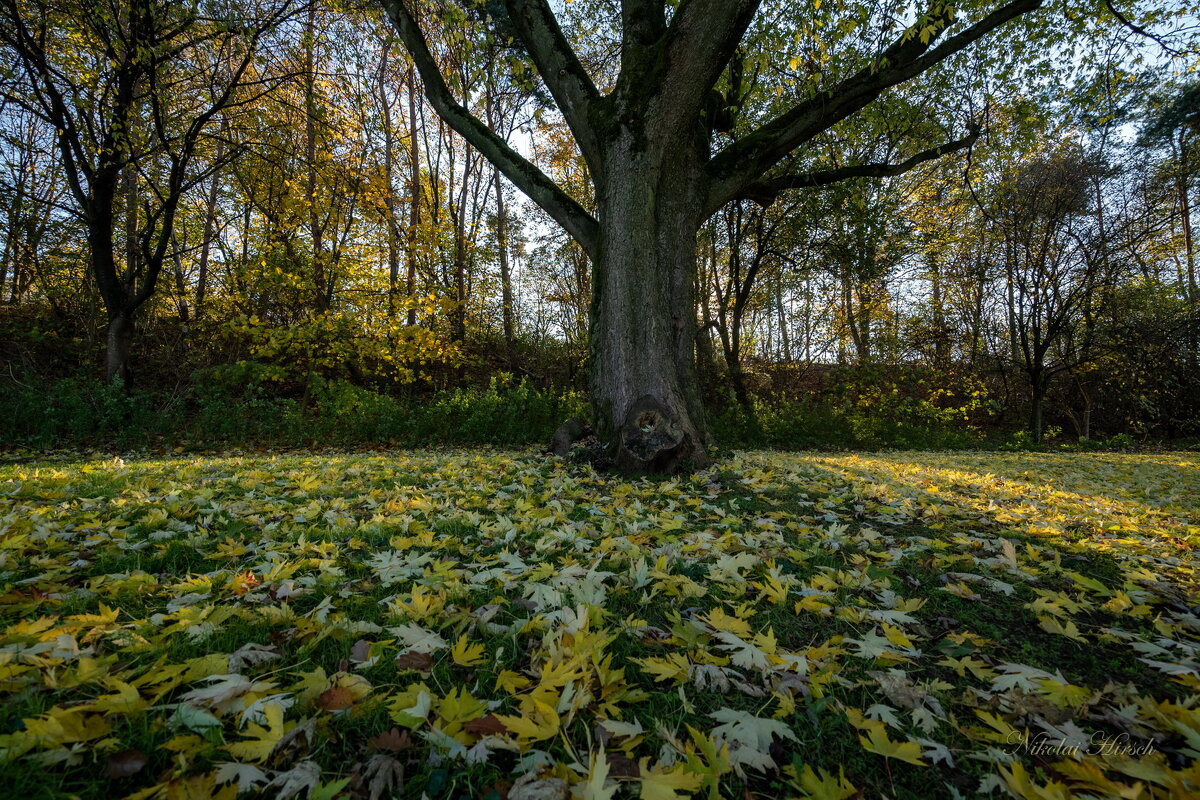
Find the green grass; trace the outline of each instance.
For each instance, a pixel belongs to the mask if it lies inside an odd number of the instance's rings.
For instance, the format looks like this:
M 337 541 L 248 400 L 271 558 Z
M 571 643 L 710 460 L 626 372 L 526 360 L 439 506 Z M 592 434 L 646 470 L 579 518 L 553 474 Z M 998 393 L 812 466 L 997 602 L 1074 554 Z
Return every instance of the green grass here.
M 16 797 L 161 797 L 234 791 L 217 772 L 265 721 L 263 707 L 279 706 L 286 728 L 311 723 L 312 736 L 244 758 L 268 779 L 312 762 L 324 786 L 362 777 L 373 757 L 392 759 L 405 772 L 404 797 L 501 797 L 516 775 L 563 780 L 579 794 L 593 761 L 606 751 L 618 797 L 636 797 L 658 773 L 673 779 L 681 795 L 804 797 L 806 771 L 846 779 L 862 797 L 931 798 L 986 790 L 1094 796 L 1141 790 L 1147 797 L 1194 795 L 1200 732 L 1196 558 L 1200 537 L 1200 460 L 1190 454 L 733 454 L 704 474 L 629 482 L 578 466 L 518 453 L 464 451 L 193 457 L 130 462 L 77 455 L 0 466 L 0 781 Z M 996 739 L 985 718 L 1019 732 L 1067 731 L 1151 745 L 1134 763 L 1094 752 L 1065 760 L 1032 755 Z M 558 729 L 533 739 L 465 731 L 450 698 L 460 691 L 483 704 L 478 714 L 538 720 L 534 698 L 553 707 Z M 790 733 L 750 747 L 712 716 L 731 713 L 753 724 L 783 724 Z M 430 635 L 428 672 L 396 664 L 415 632 Z M 862 746 L 873 725 L 923 763 L 883 756 Z M 202 734 L 179 727 L 180 705 L 214 714 L 219 724 Z M 132 776 L 108 777 L 110 759 L 132 749 L 148 759 Z M 713 783 L 702 786 L 700 746 L 727 747 Z M 641 725 L 641 736 L 600 743 L 606 718 Z M 203 692 L 231 676 L 255 687 L 215 702 Z M 371 742 L 396 728 L 411 745 L 383 751 Z M 430 702 L 426 719 L 406 714 L 422 684 Z M 944 748 L 955 764 L 929 757 L 930 742 Z M 267 655 L 238 665 L 239 651 Z M 452 646 L 476 647 L 456 662 Z

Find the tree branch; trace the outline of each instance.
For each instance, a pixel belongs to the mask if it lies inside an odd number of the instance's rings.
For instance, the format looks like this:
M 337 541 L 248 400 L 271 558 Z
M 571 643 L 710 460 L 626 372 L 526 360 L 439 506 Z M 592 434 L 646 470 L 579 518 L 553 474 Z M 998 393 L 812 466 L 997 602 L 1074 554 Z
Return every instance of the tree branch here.
M 891 177 L 905 173 L 923 163 L 969 147 L 979 138 L 980 130 L 977 125 L 971 125 L 967 136 L 920 152 L 900 163 L 869 163 L 792 175 L 787 175 L 754 182 L 743 188 L 737 198 L 752 200 L 765 208 L 773 203 L 780 193 L 788 189 L 821 187 L 852 178 L 869 177 Z
M 923 43 L 916 30 L 910 29 L 890 45 L 876 62 L 860 70 L 829 90 L 802 102 L 726 148 L 712 158 L 707 168 L 713 180 L 708 206 L 714 210 L 741 193 L 743 187 L 756 180 L 786 155 L 815 136 L 865 107 L 887 89 L 915 77 L 958 52 L 1005 23 L 1039 8 L 1045 0 L 1012 0 L 930 50 L 935 37 Z M 952 22 L 953 8 L 945 5 L 933 23 L 940 23 L 942 31 Z
M 546 0 L 505 0 L 510 16 L 540 75 L 552 94 L 593 174 L 602 175 L 602 146 L 592 119 L 592 112 L 602 98 L 567 40 Z
M 1120 12 L 1111 0 L 1103 0 L 1105 6 L 1123 26 L 1136 34 L 1153 41 L 1159 45 L 1164 51 L 1173 56 L 1183 56 L 1185 53 L 1168 45 L 1163 38 L 1138 25 Z
M 541 207 L 571 235 L 593 259 L 598 255 L 598 223 L 580 205 L 534 165 L 517 153 L 501 138 L 454 99 L 417 23 L 407 5 L 407 0 L 383 0 L 383 5 L 411 56 L 424 84 L 426 97 L 442 119 L 503 172 L 508 179 Z
M 621 15 L 622 49 L 626 50 L 635 47 L 642 47 L 650 45 L 657 41 L 666 32 L 665 7 L 663 0 L 621 0 Z
M 666 63 L 662 64 L 655 58 L 645 60 L 629 74 L 623 69 L 619 84 L 625 96 L 632 92 L 658 99 L 664 103 L 663 114 L 677 123 L 690 124 L 703 106 L 705 100 L 735 51 L 762 0 L 684 0 L 676 11 L 666 32 L 665 49 Z M 645 81 L 651 81 L 658 87 L 656 92 L 645 92 Z

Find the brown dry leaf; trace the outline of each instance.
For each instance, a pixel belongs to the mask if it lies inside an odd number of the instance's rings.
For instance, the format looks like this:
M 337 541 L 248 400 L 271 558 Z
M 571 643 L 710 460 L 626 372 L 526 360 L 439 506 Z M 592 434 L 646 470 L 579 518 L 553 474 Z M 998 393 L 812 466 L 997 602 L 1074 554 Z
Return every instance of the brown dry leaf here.
M 402 731 L 397 727 L 393 728 L 369 740 L 370 747 L 391 752 L 400 752 L 412 747 L 412 742 L 408 730 Z
M 567 800 L 569 793 L 568 784 L 562 779 L 554 777 L 539 779 L 536 772 L 530 772 L 517 779 L 508 792 L 508 800 Z
M 605 756 L 608 762 L 609 768 L 609 776 L 613 778 L 640 778 L 641 772 L 639 765 L 636 761 L 623 754 L 619 753 L 608 752 Z
M 264 788 L 265 794 L 278 800 L 307 797 L 320 784 L 321 768 L 317 763 L 309 760 L 305 760 L 297 764 L 289 770 L 279 772 Z
M 427 653 L 421 653 L 413 650 L 409 650 L 396 657 L 395 663 L 398 668 L 404 670 L 413 670 L 421 672 L 428 672 L 432 670 L 433 666 L 433 659 L 431 655 Z
M 467 732 L 479 735 L 498 735 L 507 732 L 508 728 L 496 717 L 491 714 L 466 722 L 463 726 L 463 730 Z
M 340 711 L 348 709 L 353 706 L 354 700 L 352 692 L 349 688 L 339 686 L 325 690 L 318 698 L 314 704 L 319 708 L 326 711 Z
M 307 719 L 283 735 L 273 749 L 268 757 L 268 763 L 278 768 L 284 765 L 293 764 L 311 750 L 315 734 L 316 719 Z
M 401 796 L 403 788 L 403 765 L 390 755 L 376 754 L 369 759 L 361 775 L 367 786 L 367 797 L 371 800 Z
M 134 775 L 141 771 L 148 764 L 148 757 L 140 751 L 135 749 L 128 749 L 109 756 L 105 772 L 106 777 L 113 778 L 122 778 Z

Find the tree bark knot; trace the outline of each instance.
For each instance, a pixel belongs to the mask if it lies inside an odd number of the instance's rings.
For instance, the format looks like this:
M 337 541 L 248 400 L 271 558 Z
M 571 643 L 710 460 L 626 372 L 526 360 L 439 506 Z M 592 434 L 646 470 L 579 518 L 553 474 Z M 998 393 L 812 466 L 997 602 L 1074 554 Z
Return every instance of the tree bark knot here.
M 618 438 L 615 465 L 619 471 L 629 474 L 664 473 L 673 473 L 677 471 L 681 463 L 693 455 L 695 446 L 690 437 L 680 425 L 678 417 L 651 395 L 643 395 L 633 403 L 626 415 Z

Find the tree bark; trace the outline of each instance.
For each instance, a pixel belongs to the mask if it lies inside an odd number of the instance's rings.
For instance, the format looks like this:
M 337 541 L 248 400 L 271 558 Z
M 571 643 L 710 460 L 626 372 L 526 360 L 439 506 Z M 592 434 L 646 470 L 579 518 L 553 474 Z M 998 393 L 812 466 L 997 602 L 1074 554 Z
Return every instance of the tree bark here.
M 308 206 L 308 226 L 312 244 L 312 271 L 314 286 L 313 310 L 318 314 L 326 313 L 331 307 L 332 283 L 328 274 L 330 265 L 326 264 L 326 250 L 324 238 L 324 226 L 318 206 L 317 187 L 317 158 L 318 140 L 317 123 L 318 107 L 316 91 L 316 3 L 309 4 L 305 25 L 304 40 L 304 66 L 305 154 L 306 166 L 305 199 Z
M 384 200 L 387 234 L 387 257 L 389 278 L 388 289 L 388 316 L 394 318 L 397 312 L 400 270 L 399 233 L 396 211 L 396 197 L 393 189 L 394 149 L 395 136 L 391 106 L 386 90 L 390 52 L 392 43 L 390 39 L 383 44 L 378 75 L 378 90 L 381 113 L 382 130 L 384 141 L 383 163 L 384 187 L 385 195 Z
M 218 173 L 214 172 L 210 179 L 205 208 L 205 216 L 199 257 L 195 309 L 195 314 L 198 319 L 202 315 L 208 288 L 209 267 L 212 245 L 215 234 L 218 193 Z M 223 158 L 224 143 L 218 142 L 217 159 Z
M 1031 437 L 1034 444 L 1041 444 L 1043 435 L 1043 413 L 1046 388 L 1046 381 L 1044 373 L 1036 371 L 1030 374 L 1031 394 L 1030 427 Z
M 134 329 L 133 314 L 120 312 L 110 317 L 107 330 L 106 345 L 106 378 L 107 384 L 129 386 L 131 378 L 130 349 Z
M 419 142 L 417 137 L 418 123 L 415 69 L 410 65 L 407 76 L 408 96 L 410 151 L 410 175 L 409 179 L 410 209 L 406 238 L 406 258 L 407 262 L 406 293 L 410 304 L 406 321 L 407 325 L 412 326 L 416 325 L 416 307 L 411 303 L 416 290 L 417 260 L 417 235 L 421 220 L 421 167 Z
M 707 432 L 694 371 L 696 242 L 702 214 L 695 153 L 660 147 L 625 129 L 607 154 L 604 162 L 615 166 L 606 173 L 599 198 L 600 252 L 594 271 L 590 340 L 591 356 L 590 394 L 597 434 L 610 445 L 615 466 L 623 472 L 634 474 L 675 472 L 688 463 L 698 468 L 710 462 L 706 452 Z

